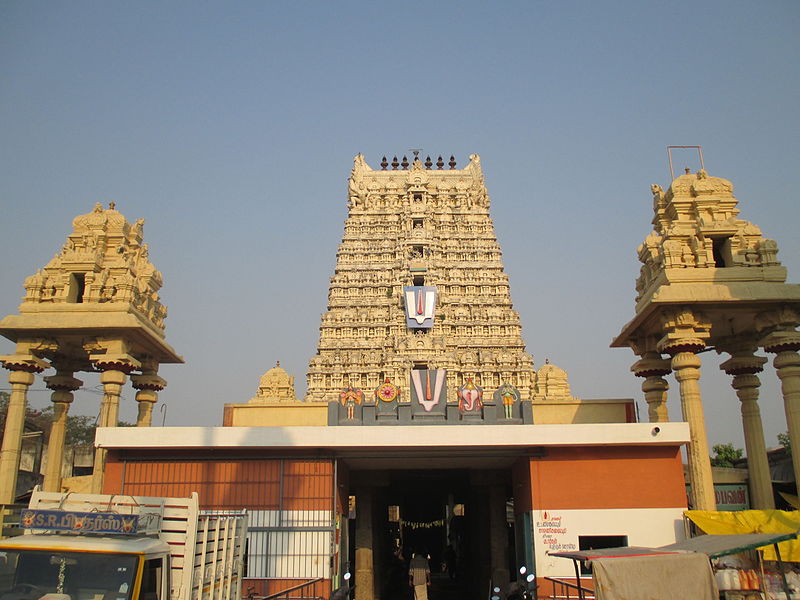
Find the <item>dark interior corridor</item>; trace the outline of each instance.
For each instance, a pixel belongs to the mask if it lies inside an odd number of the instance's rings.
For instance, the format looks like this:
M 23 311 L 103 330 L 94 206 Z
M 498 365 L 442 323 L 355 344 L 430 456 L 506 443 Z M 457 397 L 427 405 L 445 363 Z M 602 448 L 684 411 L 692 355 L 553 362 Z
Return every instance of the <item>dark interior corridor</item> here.
M 360 527 L 362 540 L 367 536 L 371 544 L 375 594 L 381 600 L 413 600 L 413 591 L 408 582 L 408 564 L 415 551 L 429 558 L 431 582 L 428 592 L 429 600 L 479 600 L 485 598 L 489 580 L 498 578 L 498 556 L 492 556 L 492 547 L 497 553 L 498 541 L 503 547 L 499 553 L 503 568 L 514 564 L 513 523 L 508 523 L 506 505 L 510 488 L 506 481 L 508 473 L 500 472 L 478 478 L 468 469 L 432 469 L 428 470 L 393 470 L 379 475 L 362 472 L 355 474 L 356 518 L 350 521 L 350 546 L 348 554 L 357 572 L 360 567 L 358 545 Z M 358 521 L 370 518 L 369 525 Z M 372 531 L 365 535 L 367 525 Z M 371 502 L 370 510 L 363 505 Z

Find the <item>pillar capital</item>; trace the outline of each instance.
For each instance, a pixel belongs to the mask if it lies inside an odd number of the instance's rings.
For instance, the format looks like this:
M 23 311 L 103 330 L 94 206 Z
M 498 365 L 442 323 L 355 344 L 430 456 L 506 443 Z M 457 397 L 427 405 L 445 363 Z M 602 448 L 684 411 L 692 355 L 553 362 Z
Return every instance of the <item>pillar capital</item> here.
M 21 385 L 27 387 L 33 383 L 35 379 L 34 373 L 20 370 L 21 371 L 12 371 L 9 373 L 8 380 L 12 386 L 17 385 Z
M 638 377 L 644 377 L 642 384 L 642 389 L 647 406 L 647 415 L 651 423 L 665 423 L 670 420 L 667 411 L 667 392 L 669 385 L 663 376 L 670 372 L 669 360 L 660 359 L 649 359 L 653 364 L 642 365 L 638 371 L 635 363 L 632 368 Z M 648 359 L 642 359 L 640 363 L 648 362 Z
M 758 314 L 755 318 L 756 329 L 763 335 L 776 331 L 793 331 L 800 323 L 800 313 L 792 308 L 785 306 L 774 310 L 769 310 Z
M 664 334 L 657 344 L 657 351 L 673 356 L 679 353 L 687 352 L 696 353 L 706 348 L 706 341 L 710 336 L 711 323 L 704 315 L 687 307 L 680 307 L 673 309 L 665 310 L 661 317 Z
M 104 386 L 104 391 L 108 394 L 111 390 L 108 385 L 114 385 L 121 386 L 125 384 L 128 375 L 124 371 L 115 369 L 103 370 L 100 376 L 100 381 Z M 119 395 L 119 389 L 114 393 Z
M 64 391 L 73 392 L 78 389 L 83 385 L 84 382 L 70 375 L 57 374 L 50 376 L 46 376 L 43 378 L 46 384 L 46 387 L 54 391 Z
M 778 353 L 788 351 L 795 351 L 800 350 L 800 332 L 792 330 L 779 330 L 769 334 L 762 340 L 761 344 L 767 352 L 774 353 Z
M 800 376 L 800 354 L 793 351 L 786 350 L 778 353 L 773 360 L 773 364 L 777 370 L 778 377 L 782 379 L 794 376 Z
M 40 373 L 49 368 L 49 364 L 45 361 L 38 358 L 32 355 L 6 355 L 0 357 L 0 362 L 6 370 L 30 373 Z
M 733 389 L 738 391 L 743 390 L 755 390 L 761 386 L 758 376 L 754 373 L 734 373 L 732 384 Z M 752 398 L 740 395 L 740 399 L 743 403 L 749 401 L 753 400 L 753 401 L 757 400 L 757 396 Z
M 671 362 L 672 366 L 675 371 L 676 378 L 686 377 L 685 371 L 688 369 L 698 370 L 701 366 L 701 361 L 696 352 L 680 350 L 673 355 Z M 699 373 L 696 377 L 699 378 Z
M 144 390 L 161 391 L 166 387 L 167 383 L 165 379 L 157 375 L 151 374 L 144 374 L 138 375 L 131 375 L 131 383 L 132 387 L 138 390 Z
M 133 371 L 139 369 L 141 365 L 140 361 L 128 354 L 119 354 L 117 355 L 103 355 L 95 357 L 93 355 L 91 359 L 96 369 L 103 372 L 114 371 L 118 371 L 127 375 Z
M 152 423 L 152 410 L 154 405 L 158 400 L 158 392 L 162 390 L 166 385 L 166 381 L 155 373 L 155 368 L 151 365 L 147 365 L 142 368 L 147 369 L 146 373 L 131 376 L 132 385 L 137 391 L 135 398 L 138 404 L 137 426 L 141 426 L 149 427 Z
M 757 356 L 751 353 L 749 355 L 743 351 L 742 353 L 738 353 L 727 360 L 720 364 L 720 369 L 729 375 L 753 375 L 762 371 L 764 364 L 769 360 L 765 357 Z
M 695 354 L 705 349 L 706 343 L 704 339 L 700 337 L 687 335 L 677 335 L 667 334 L 659 343 L 659 349 L 663 352 L 673 357 L 681 353 L 688 353 Z
M 643 335 L 636 337 L 632 337 L 626 341 L 635 354 L 643 357 L 644 358 L 649 356 L 654 357 L 660 357 L 660 353 L 656 350 L 659 339 L 659 335 Z
M 672 371 L 670 359 L 661 358 L 660 354 L 656 352 L 648 352 L 643 355 L 641 359 L 635 362 L 631 367 L 631 371 L 638 377 L 648 378 L 649 377 L 661 377 L 668 374 Z

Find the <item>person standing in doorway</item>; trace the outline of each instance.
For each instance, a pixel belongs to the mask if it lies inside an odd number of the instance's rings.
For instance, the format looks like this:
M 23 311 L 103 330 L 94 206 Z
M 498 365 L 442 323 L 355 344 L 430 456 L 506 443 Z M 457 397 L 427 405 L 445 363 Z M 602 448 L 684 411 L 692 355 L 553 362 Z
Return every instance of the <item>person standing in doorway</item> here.
M 447 572 L 450 579 L 454 580 L 456 576 L 456 571 L 457 559 L 455 551 L 452 545 L 448 544 L 443 554 L 445 568 Z
M 428 600 L 427 588 L 431 583 L 429 562 L 424 553 L 417 551 L 414 555 L 409 564 L 409 585 L 414 589 L 414 600 Z

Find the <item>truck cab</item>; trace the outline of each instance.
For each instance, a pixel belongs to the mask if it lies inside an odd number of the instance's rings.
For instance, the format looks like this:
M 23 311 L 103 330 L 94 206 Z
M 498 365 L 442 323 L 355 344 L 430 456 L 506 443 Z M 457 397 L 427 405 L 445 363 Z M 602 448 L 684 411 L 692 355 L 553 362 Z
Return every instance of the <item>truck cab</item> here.
M 20 521 L 24 534 L 0 541 L 0 600 L 239 600 L 247 526 L 247 511 L 200 511 L 197 492 L 186 498 L 174 498 L 45 492 L 35 489 L 29 507 L 21 512 Z
M 64 535 L 25 535 L 0 541 L 0 600 L 170 600 L 169 567 L 170 549 L 167 543 L 158 538 L 142 537 L 118 539 L 112 537 Z

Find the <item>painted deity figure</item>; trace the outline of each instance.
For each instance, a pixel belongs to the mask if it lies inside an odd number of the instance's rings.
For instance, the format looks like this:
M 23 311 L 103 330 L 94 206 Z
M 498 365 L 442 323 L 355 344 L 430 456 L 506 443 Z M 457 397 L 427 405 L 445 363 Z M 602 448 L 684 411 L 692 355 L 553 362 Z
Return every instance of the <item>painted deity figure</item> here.
M 513 418 L 513 409 L 514 405 L 519 399 L 519 391 L 514 386 L 507 382 L 503 382 L 503 385 L 499 388 L 498 393 L 502 402 L 504 412 L 504 416 L 507 420 Z
M 349 387 L 340 394 L 340 401 L 347 411 L 347 419 L 351 420 L 355 418 L 355 409 L 356 405 L 361 404 L 363 397 L 362 391 Z

